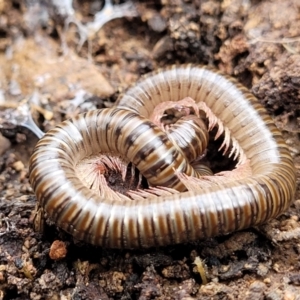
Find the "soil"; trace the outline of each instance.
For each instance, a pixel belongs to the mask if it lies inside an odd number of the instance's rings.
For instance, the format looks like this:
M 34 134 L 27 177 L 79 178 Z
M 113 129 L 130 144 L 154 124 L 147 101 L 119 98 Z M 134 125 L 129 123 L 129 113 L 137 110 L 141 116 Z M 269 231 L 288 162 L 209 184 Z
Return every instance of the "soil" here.
M 0 266 L 0 299 L 142 299 L 241 299 L 300 300 L 300 204 L 298 188 L 294 203 L 284 214 L 262 226 L 216 238 L 161 248 L 134 251 L 105 249 L 77 241 L 51 224 L 47 224 L 41 234 L 33 230 L 33 216 L 36 200 L 28 179 L 28 161 L 38 137 L 25 128 L 17 109 L 24 103 L 31 103 L 33 119 L 44 132 L 63 120 L 88 110 L 112 106 L 118 95 L 145 73 L 175 63 L 197 63 L 211 65 L 236 78 L 253 92 L 273 117 L 284 136 L 294 158 L 299 182 L 300 83 L 300 0 L 169 0 L 135 1 L 122 18 L 114 19 L 86 35 L 80 26 L 70 23 L 66 30 L 65 25 L 70 16 L 84 24 L 93 22 L 95 13 L 103 8 L 104 2 L 94 0 L 74 1 L 72 10 L 71 1 L 0 0 L 0 130 Z

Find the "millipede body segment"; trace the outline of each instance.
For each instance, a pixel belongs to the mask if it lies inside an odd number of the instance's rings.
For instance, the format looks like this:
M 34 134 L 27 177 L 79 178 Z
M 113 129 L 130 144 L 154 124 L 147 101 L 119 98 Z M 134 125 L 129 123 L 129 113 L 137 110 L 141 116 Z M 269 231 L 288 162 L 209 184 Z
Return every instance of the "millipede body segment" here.
M 185 242 L 207 237 L 212 237 L 257 225 L 277 216 L 288 208 L 294 197 L 296 181 L 294 165 L 288 149 L 281 134 L 257 99 L 235 80 L 207 67 L 184 65 L 161 69 L 143 77 L 118 100 L 114 108 L 92 111 L 63 122 L 55 128 L 51 130 L 38 142 L 30 161 L 30 181 L 37 197 L 38 204 L 51 220 L 78 239 L 97 245 L 114 248 L 132 248 L 160 246 Z M 242 161 L 249 161 L 252 175 L 236 180 L 216 182 L 187 192 L 176 171 L 201 178 L 187 160 L 181 151 L 171 143 L 166 134 L 148 120 L 156 106 L 166 101 L 179 101 L 187 97 L 191 97 L 199 108 L 214 116 L 209 118 L 208 128 L 217 127 L 219 134 L 224 134 Z M 137 200 L 123 201 L 100 196 L 83 183 L 77 175 L 76 166 L 82 159 L 99 153 L 110 153 L 120 155 L 130 160 L 139 170 L 148 181 L 150 185 L 171 187 L 183 192 Z

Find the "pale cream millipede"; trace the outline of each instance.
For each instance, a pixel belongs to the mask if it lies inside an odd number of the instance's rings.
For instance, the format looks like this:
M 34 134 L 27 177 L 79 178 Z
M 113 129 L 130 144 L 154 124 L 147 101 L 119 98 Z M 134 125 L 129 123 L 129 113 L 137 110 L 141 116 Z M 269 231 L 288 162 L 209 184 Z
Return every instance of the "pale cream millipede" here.
M 252 94 L 235 80 L 207 67 L 192 65 L 181 65 L 158 70 L 143 77 L 121 97 L 113 108 L 87 112 L 64 122 L 48 132 L 38 143 L 30 160 L 30 180 L 38 201 L 38 205 L 55 224 L 80 240 L 105 247 L 116 248 L 143 248 L 187 242 L 229 233 L 263 223 L 287 210 L 294 198 L 296 182 L 295 170 L 292 158 L 281 134 L 266 111 Z M 240 178 L 231 179 L 224 176 L 203 176 L 196 171 L 185 156 L 184 151 L 173 145 L 166 132 L 149 120 L 156 107 L 167 101 L 180 101 L 187 98 L 192 99 L 201 112 L 206 114 L 206 121 L 209 131 L 215 128 L 217 136 L 223 135 L 224 139 L 222 147 L 225 153 L 231 152 L 237 159 L 237 167 L 249 163 L 250 172 Z M 166 187 L 166 194 L 133 200 L 124 196 L 124 199 L 103 196 L 91 189 L 78 174 L 77 166 L 84 159 L 94 155 L 110 153 L 131 161 L 152 186 Z M 194 185 L 187 187 L 186 183 L 191 181 L 188 176 L 196 176 Z M 171 192 L 170 187 L 182 192 Z

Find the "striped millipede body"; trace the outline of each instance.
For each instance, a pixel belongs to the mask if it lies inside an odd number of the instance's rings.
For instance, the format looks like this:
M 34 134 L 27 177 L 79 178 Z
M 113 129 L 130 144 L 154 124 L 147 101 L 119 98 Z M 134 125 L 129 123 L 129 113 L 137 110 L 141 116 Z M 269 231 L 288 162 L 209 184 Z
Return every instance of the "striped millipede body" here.
M 234 80 L 206 67 L 185 65 L 166 68 L 147 75 L 125 93 L 118 101 L 115 108 L 89 112 L 64 122 L 48 132 L 38 143 L 30 161 L 30 180 L 41 207 L 55 223 L 78 239 L 97 245 L 114 248 L 132 248 L 158 246 L 185 242 L 207 237 L 212 237 L 257 225 L 277 216 L 288 208 L 294 197 L 296 180 L 293 161 L 281 134 L 263 108 L 252 94 Z M 218 120 L 209 127 L 217 126 L 219 132 L 230 138 L 240 157 L 245 157 L 250 163 L 252 175 L 238 180 L 222 182 L 175 194 L 148 198 L 137 201 L 122 201 L 99 196 L 83 184 L 76 174 L 76 164 L 85 157 L 99 153 L 120 153 L 124 155 L 130 155 L 130 159 L 152 185 L 171 185 L 179 190 L 184 188 L 176 176 L 169 171 L 174 167 L 193 176 L 195 171 L 183 162 L 182 154 L 175 149 L 163 133 L 148 120 L 156 106 L 165 101 L 178 101 L 190 96 L 200 106 L 204 103 Z M 160 171 L 152 171 L 154 166 Z

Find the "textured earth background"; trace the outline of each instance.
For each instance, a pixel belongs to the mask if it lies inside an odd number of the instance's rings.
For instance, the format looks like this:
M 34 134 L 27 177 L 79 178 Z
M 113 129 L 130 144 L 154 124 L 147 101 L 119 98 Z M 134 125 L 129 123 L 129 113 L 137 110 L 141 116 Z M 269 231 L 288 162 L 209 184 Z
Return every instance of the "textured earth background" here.
M 170 64 L 191 62 L 211 65 L 236 78 L 253 92 L 274 118 L 277 125 L 282 131 L 291 151 L 299 176 L 300 92 L 300 0 L 194 0 L 160 0 L 133 2 L 115 1 L 115 11 L 121 4 L 123 17 L 101 24 L 109 16 L 115 16 L 113 11 L 98 15 L 100 24 L 94 16 L 104 7 L 100 0 L 72 1 L 0 0 L 0 130 L 0 270 L 0 299 L 123 299 L 241 299 L 300 300 L 300 203 L 298 190 L 294 203 L 286 213 L 262 226 L 218 238 L 164 248 L 133 251 L 102 249 L 75 240 L 49 223 L 42 234 L 34 232 L 32 223 L 35 197 L 28 181 L 28 160 L 37 139 L 30 131 L 19 126 L 26 115 L 26 105 L 31 104 L 33 118 L 43 131 L 47 131 L 60 121 L 91 109 L 111 106 L 120 94 L 143 74 Z

